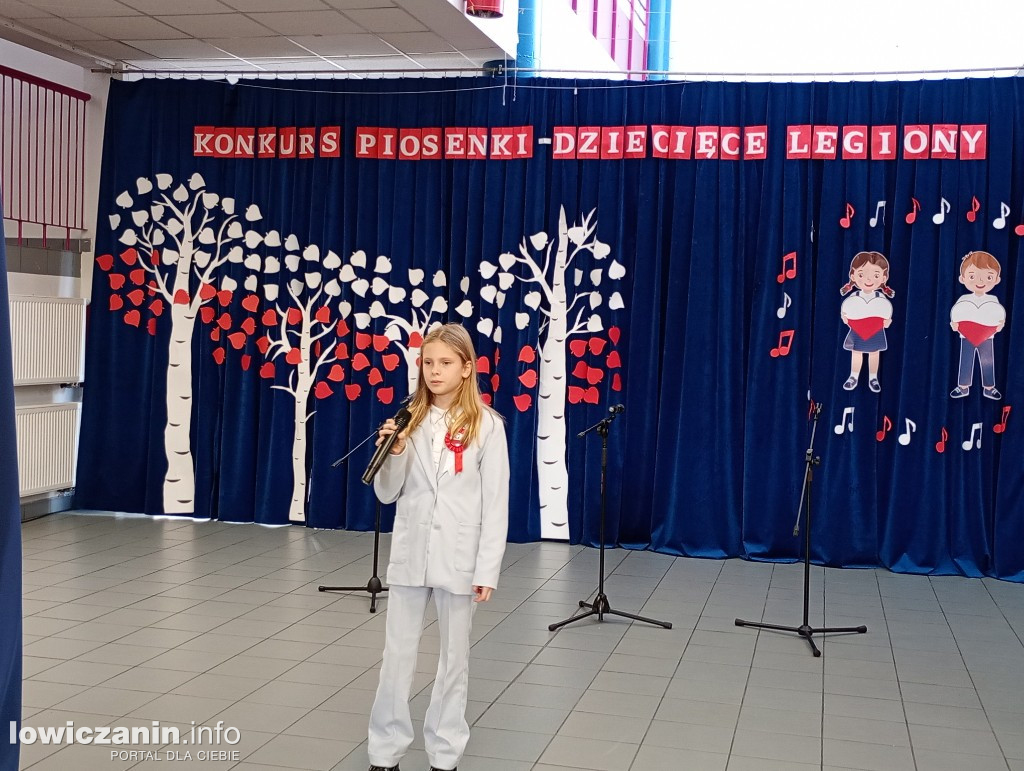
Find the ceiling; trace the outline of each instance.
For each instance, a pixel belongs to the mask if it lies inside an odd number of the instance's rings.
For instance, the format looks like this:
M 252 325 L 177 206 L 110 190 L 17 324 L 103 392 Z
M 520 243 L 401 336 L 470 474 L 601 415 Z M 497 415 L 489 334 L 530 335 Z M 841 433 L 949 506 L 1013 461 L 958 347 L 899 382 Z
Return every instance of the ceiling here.
M 0 0 L 0 36 L 88 67 L 124 64 L 128 69 L 191 70 L 200 69 L 246 73 L 266 71 L 330 72 L 339 74 L 352 70 L 457 69 L 478 67 L 491 60 L 515 55 L 515 11 L 501 19 L 477 20 L 464 16 L 462 0 Z

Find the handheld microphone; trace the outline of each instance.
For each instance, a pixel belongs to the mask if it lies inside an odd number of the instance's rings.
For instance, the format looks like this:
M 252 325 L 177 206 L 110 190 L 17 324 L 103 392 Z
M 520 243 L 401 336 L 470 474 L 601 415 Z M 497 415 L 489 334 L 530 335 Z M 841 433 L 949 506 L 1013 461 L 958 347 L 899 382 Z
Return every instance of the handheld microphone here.
M 393 418 L 396 425 L 396 430 L 385 438 L 383 442 L 378 446 L 362 477 L 363 483 L 369 485 L 382 466 L 397 439 L 399 434 L 409 423 L 412 416 L 408 409 L 403 407 Z
M 609 407 L 608 412 L 611 414 L 620 414 L 624 412 L 625 408 L 623 404 L 617 404 Z

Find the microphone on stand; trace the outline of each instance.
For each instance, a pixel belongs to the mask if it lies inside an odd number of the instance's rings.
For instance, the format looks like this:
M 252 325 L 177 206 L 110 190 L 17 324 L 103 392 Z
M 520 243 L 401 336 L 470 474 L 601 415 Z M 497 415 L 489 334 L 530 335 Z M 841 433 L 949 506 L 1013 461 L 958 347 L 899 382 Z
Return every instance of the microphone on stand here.
M 385 438 L 383 442 L 378 446 L 362 477 L 363 483 L 368 485 L 372 483 L 374 477 L 379 471 L 387 457 L 399 434 L 410 423 L 412 415 L 409 410 L 404 407 L 393 417 L 397 429 Z
M 624 412 L 625 408 L 623 404 L 617 404 L 608 408 L 608 412 L 611 414 L 620 414 Z

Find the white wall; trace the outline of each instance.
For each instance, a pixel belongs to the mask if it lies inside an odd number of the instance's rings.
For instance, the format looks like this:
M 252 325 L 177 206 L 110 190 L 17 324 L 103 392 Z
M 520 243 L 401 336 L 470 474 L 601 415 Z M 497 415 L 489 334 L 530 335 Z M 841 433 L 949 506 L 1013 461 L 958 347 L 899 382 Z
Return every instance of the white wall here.
M 717 4 L 673 0 L 671 70 L 699 76 L 711 72 L 746 73 L 828 73 L 865 72 L 859 79 L 878 79 L 873 73 L 893 71 L 913 73 L 939 71 L 927 77 L 942 77 L 951 69 L 1024 66 L 1024 46 L 1020 43 L 1024 24 L 1024 3 L 1017 0 L 864 0 L 854 3 L 825 0 L 726 0 Z
M 563 0 L 539 3 L 541 13 L 539 51 L 540 65 L 546 70 L 564 70 L 569 72 L 557 76 L 562 77 L 577 71 L 583 77 L 615 78 L 614 74 L 589 75 L 584 71 L 616 72 L 620 69 L 609 53 L 593 36 L 592 30 L 572 10 L 571 5 Z

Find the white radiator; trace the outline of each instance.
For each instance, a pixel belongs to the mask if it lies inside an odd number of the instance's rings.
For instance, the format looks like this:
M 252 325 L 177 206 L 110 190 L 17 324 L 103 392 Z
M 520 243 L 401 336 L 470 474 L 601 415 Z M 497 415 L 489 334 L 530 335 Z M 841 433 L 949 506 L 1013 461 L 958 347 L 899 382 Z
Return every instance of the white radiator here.
M 37 406 L 16 407 L 16 425 L 20 496 L 24 497 L 41 493 L 74 487 L 80 410 L 80 403 L 72 402 Z
M 15 386 L 39 384 L 79 383 L 84 380 L 84 360 L 85 300 L 81 298 L 66 298 L 23 296 L 11 295 L 10 303 L 13 369 Z

